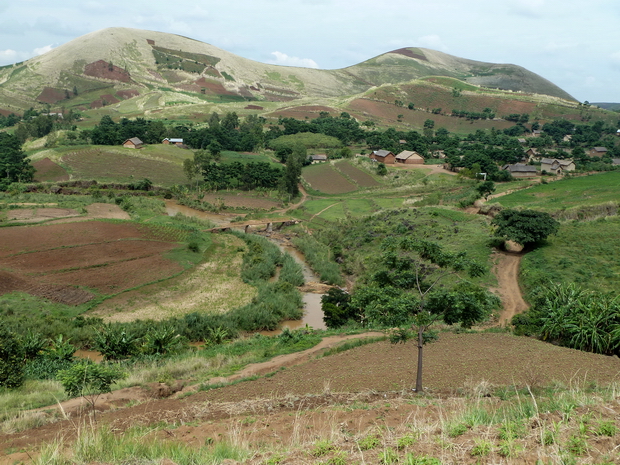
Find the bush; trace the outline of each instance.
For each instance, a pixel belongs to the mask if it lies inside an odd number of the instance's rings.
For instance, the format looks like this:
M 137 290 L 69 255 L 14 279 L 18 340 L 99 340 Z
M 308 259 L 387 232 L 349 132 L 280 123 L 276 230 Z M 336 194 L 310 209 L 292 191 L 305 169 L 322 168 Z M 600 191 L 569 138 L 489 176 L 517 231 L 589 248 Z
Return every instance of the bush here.
M 131 331 L 127 331 L 124 327 L 109 324 L 100 328 L 95 334 L 94 339 L 94 348 L 102 354 L 105 360 L 120 360 L 125 359 L 137 354 L 138 350 L 138 339 Z
M 98 364 L 88 361 L 75 364 L 70 368 L 59 372 L 57 377 L 68 395 L 73 397 L 82 396 L 94 407 L 97 398 L 100 394 L 110 392 L 112 384 L 124 377 L 124 373 L 117 367 L 109 366 L 102 364 Z
M 0 325 L 0 387 L 13 388 L 19 387 L 23 383 L 24 377 L 24 353 L 22 345 L 17 336 L 2 325 Z

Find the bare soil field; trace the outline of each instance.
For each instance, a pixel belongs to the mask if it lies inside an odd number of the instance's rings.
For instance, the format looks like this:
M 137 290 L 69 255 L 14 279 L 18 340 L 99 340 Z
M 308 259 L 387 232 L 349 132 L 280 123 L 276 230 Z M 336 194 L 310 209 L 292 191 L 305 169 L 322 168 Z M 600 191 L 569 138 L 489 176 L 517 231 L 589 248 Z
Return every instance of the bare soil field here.
M 302 176 L 307 183 L 315 190 L 329 194 L 339 194 L 353 191 L 358 188 L 342 175 L 332 166 L 328 164 L 321 164 L 307 167 L 302 171 Z
M 267 445 L 277 446 L 312 445 L 318 436 L 337 438 L 349 454 L 359 454 L 355 441 L 372 431 L 383 431 L 382 436 L 400 428 L 429 433 L 428 441 L 421 436 L 415 446 L 415 452 L 453 458 L 463 446 L 462 458 L 444 463 L 480 463 L 478 458 L 468 453 L 476 437 L 473 432 L 452 439 L 456 448 L 446 449 L 433 440 L 441 431 L 447 417 L 463 410 L 463 394 L 472 393 L 482 384 L 490 394 L 480 398 L 478 407 L 492 411 L 501 408 L 503 400 L 492 394 L 495 386 L 536 387 L 555 381 L 575 385 L 586 385 L 591 382 L 603 385 L 618 381 L 620 362 L 618 358 L 581 352 L 506 333 L 479 333 L 463 334 L 441 333 L 439 341 L 426 346 L 424 372 L 427 395 L 421 397 L 411 391 L 415 376 L 415 344 L 392 345 L 388 342 L 374 343 L 324 358 L 300 360 L 299 353 L 281 357 L 269 367 L 273 375 L 179 398 L 161 398 L 172 394 L 180 388 L 166 385 L 130 388 L 116 394 L 115 398 L 104 397 L 99 405 L 98 423 L 111 426 L 121 436 L 128 428 L 139 425 L 161 427 L 153 430 L 158 440 L 183 442 L 198 447 L 210 438 L 227 438 L 234 434 L 243 436 L 245 445 L 258 454 L 250 463 L 265 463 L 259 451 Z M 0 448 L 6 455 L 3 463 L 12 463 L 20 454 L 35 453 L 37 445 L 62 437 L 73 438 L 80 428 L 76 410 L 68 408 L 70 419 L 1 437 Z M 537 433 L 522 441 L 531 441 L 518 462 L 492 461 L 487 463 L 534 463 L 537 445 Z M 615 401 L 595 412 L 598 417 L 613 419 L 619 404 Z M 601 438 L 597 443 L 597 454 L 611 451 L 617 445 L 613 438 Z M 289 457 L 284 463 L 317 463 L 307 452 L 296 450 L 305 456 Z M 535 422 L 559 421 L 557 414 L 541 412 Z M 365 463 L 379 463 L 377 452 L 366 452 Z M 295 357 L 298 365 L 290 365 L 290 357 Z M 346 438 L 354 443 L 348 447 Z
M 375 187 L 381 185 L 377 180 L 367 173 L 352 165 L 348 161 L 344 161 L 337 164 L 335 167 L 349 177 L 361 187 Z
M 76 297 L 69 291 L 79 285 L 106 294 L 115 293 L 174 275 L 182 270 L 181 266 L 162 255 L 179 246 L 174 237 L 166 237 L 166 231 L 155 231 L 143 226 L 95 221 L 84 222 L 30 226 L 19 226 L 0 229 L 0 266 L 4 275 L 0 292 L 23 291 L 36 295 L 49 294 L 53 300 L 65 303 L 74 303 Z M 82 290 L 84 298 L 91 293 Z M 68 297 L 62 297 L 65 290 Z
M 200 265 L 190 273 L 186 273 L 161 283 L 150 284 L 137 289 L 120 294 L 105 301 L 88 315 L 100 317 L 107 321 L 124 322 L 139 319 L 161 320 L 167 318 L 200 311 L 221 312 L 248 304 L 256 294 L 256 289 L 240 279 L 242 256 L 245 249 L 243 240 L 231 235 L 213 235 L 212 242 L 220 253 L 213 254 L 208 261 Z
M 113 180 L 117 182 L 133 182 L 146 178 L 150 179 L 154 184 L 165 186 L 176 184 L 182 184 L 187 181 L 181 165 L 148 158 L 149 157 L 140 157 L 138 152 L 133 149 L 117 150 L 108 150 L 97 148 L 79 150 L 67 154 L 62 157 L 62 162 L 71 168 L 73 178 L 82 179 Z
M 48 158 L 44 158 L 44 159 L 36 161 L 32 163 L 36 171 L 35 170 L 34 180 L 40 182 L 49 182 L 65 181 L 69 180 L 69 176 L 65 169 Z

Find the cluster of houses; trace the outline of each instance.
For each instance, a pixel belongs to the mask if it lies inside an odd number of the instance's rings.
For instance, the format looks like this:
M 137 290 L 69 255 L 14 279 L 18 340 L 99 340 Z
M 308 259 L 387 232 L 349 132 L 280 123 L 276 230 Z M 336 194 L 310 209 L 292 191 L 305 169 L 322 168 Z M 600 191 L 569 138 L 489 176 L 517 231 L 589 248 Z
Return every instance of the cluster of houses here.
M 540 172 L 555 175 L 561 175 L 575 170 L 575 163 L 570 159 L 542 158 L 540 161 Z M 507 164 L 502 167 L 502 169 L 510 172 L 512 176 L 516 178 L 533 177 L 539 175 L 536 166 L 522 163 L 517 163 L 515 164 Z
M 126 141 L 121 145 L 126 148 L 139 149 L 143 147 L 144 145 L 143 141 L 136 137 L 125 140 Z M 181 148 L 188 149 L 189 147 L 184 144 L 184 140 L 180 138 L 165 138 L 162 142 L 162 144 L 167 145 L 174 145 Z
M 424 158 L 414 151 L 409 151 L 405 150 L 396 155 L 390 151 L 384 150 L 377 150 L 372 152 L 368 157 L 372 159 L 385 164 L 406 164 L 424 164 Z

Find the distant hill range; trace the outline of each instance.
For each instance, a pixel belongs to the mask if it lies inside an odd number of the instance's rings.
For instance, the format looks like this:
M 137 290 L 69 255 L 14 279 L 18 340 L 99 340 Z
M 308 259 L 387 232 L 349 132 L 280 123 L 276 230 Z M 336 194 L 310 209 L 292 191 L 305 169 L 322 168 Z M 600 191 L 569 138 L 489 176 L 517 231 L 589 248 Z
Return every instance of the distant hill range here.
M 506 98 L 509 94 L 530 96 L 530 106 L 522 106 L 521 110 L 532 112 L 538 102 L 555 102 L 572 107 L 578 105 L 574 98 L 555 84 L 517 65 L 487 63 L 465 59 L 423 48 L 404 48 L 392 51 L 352 66 L 336 70 L 324 70 L 264 64 L 237 56 L 208 44 L 173 34 L 125 28 L 109 28 L 85 35 L 30 60 L 0 68 L 0 112 L 4 114 L 11 112 L 20 113 L 30 107 L 48 103 L 54 112 L 56 108 L 89 110 L 106 106 L 114 108 L 123 115 L 147 114 L 152 111 L 169 112 L 171 108 L 186 105 L 239 103 L 238 108 L 272 111 L 285 107 L 307 106 L 350 111 L 371 116 L 374 110 L 385 113 L 384 118 L 402 117 L 384 109 L 380 111 L 358 103 L 361 98 L 398 106 L 435 109 L 435 95 L 443 93 L 439 100 L 440 114 L 456 109 L 480 112 L 484 106 L 505 113 L 511 112 L 510 105 L 495 104 L 488 97 Z M 477 103 L 470 99 L 457 99 L 464 94 L 487 96 Z
M 612 111 L 620 111 L 620 103 L 600 102 L 593 102 L 591 104 L 600 108 Z

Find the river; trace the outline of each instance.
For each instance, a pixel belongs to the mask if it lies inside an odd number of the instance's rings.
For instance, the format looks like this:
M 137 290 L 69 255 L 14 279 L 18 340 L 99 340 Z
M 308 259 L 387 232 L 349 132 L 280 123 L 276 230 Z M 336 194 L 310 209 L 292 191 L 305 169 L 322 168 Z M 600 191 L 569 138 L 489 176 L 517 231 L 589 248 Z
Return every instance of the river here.
M 272 331 L 265 331 L 260 333 L 267 335 L 275 335 L 280 333 L 283 328 L 296 329 L 303 328 L 307 325 L 315 329 L 327 329 L 323 321 L 323 313 L 321 309 L 321 300 L 322 294 L 307 292 L 302 292 L 302 297 L 304 304 L 304 317 L 300 320 L 286 320 L 281 323 L 279 329 Z M 200 211 L 186 206 L 180 205 L 173 200 L 165 200 L 166 211 L 169 216 L 174 216 L 180 213 L 186 216 L 194 217 L 210 221 L 217 226 L 222 226 L 230 223 L 237 215 L 216 214 L 218 213 Z M 321 282 L 314 273 L 305 261 L 304 257 L 298 250 L 291 246 L 283 244 L 274 239 L 270 239 L 275 244 L 285 253 L 290 254 L 302 267 L 305 282 Z

